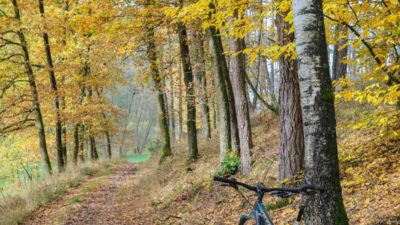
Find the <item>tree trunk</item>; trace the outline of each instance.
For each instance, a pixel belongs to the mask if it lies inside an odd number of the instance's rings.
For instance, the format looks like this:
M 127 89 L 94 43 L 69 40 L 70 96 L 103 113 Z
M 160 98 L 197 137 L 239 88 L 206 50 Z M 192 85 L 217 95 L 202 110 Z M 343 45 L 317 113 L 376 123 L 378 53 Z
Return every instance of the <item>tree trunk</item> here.
M 345 76 L 347 72 L 347 64 L 342 61 L 346 60 L 347 56 L 348 46 L 347 48 L 348 35 L 348 31 L 347 27 L 343 26 L 342 24 L 338 24 L 335 29 L 336 34 L 338 38 L 338 43 L 334 45 L 333 53 L 332 74 L 332 78 L 333 80 L 337 80 L 342 77 L 346 77 Z
M 238 153 L 240 152 L 240 146 L 238 126 L 236 113 L 234 96 L 228 67 L 226 59 L 224 53 L 222 41 L 220 32 L 214 27 L 210 28 L 212 38 L 218 66 L 221 70 L 222 74 L 224 80 L 228 103 L 230 116 L 229 117 L 231 125 L 230 124 L 231 134 L 231 145 L 233 150 Z M 211 9 L 215 9 L 215 5 L 211 3 L 209 6 Z
M 112 157 L 112 153 L 111 140 L 111 136 L 109 132 L 107 131 L 105 131 L 105 133 L 107 144 L 107 154 L 109 159 L 113 158 Z
M 91 160 L 98 160 L 99 158 L 97 150 L 95 137 L 92 135 L 91 134 L 89 138 L 90 144 L 90 152 Z
M 56 148 L 58 168 L 59 173 L 64 171 L 64 152 L 62 142 L 62 125 L 60 113 L 60 105 L 58 89 L 57 84 L 52 57 L 51 50 L 49 42 L 49 38 L 46 30 L 42 32 L 43 41 L 46 55 L 48 73 L 49 73 L 51 88 L 54 93 L 54 98 L 53 102 L 55 113 L 55 119 L 56 125 L 55 123 L 56 139 Z M 42 19 L 45 19 L 45 14 L 43 0 L 38 0 L 40 14 Z M 46 24 L 44 20 L 44 29 L 46 29 Z
M 147 38 L 148 44 L 147 55 L 150 65 L 150 72 L 152 76 L 157 91 L 157 95 L 159 107 L 159 111 L 158 115 L 160 124 L 160 128 L 164 143 L 161 150 L 161 154 L 160 163 L 167 157 L 171 155 L 171 149 L 169 129 L 168 121 L 168 117 L 164 96 L 164 92 L 162 86 L 162 81 L 160 76 L 158 67 L 157 62 L 157 51 L 154 38 L 154 29 L 149 29 L 147 33 Z
M 171 90 L 170 97 L 171 100 L 170 101 L 169 107 L 170 107 L 169 111 L 170 115 L 170 125 L 172 141 L 174 144 L 176 140 L 176 133 L 175 116 L 175 111 L 174 106 L 175 108 L 175 104 L 174 97 L 175 99 L 174 92 L 174 85 L 173 74 L 171 74 L 170 82 L 170 86 Z
M 245 56 L 243 52 L 245 46 L 244 39 L 232 37 L 230 37 L 230 45 L 231 51 L 236 54 L 231 57 L 231 73 L 233 92 L 234 96 L 236 113 L 237 117 L 239 135 L 240 139 L 240 150 L 242 173 L 247 175 L 251 169 L 250 148 L 253 148 L 251 129 L 250 120 L 248 104 L 248 100 L 246 92 L 245 79 L 246 74 L 245 61 Z
M 193 43 L 192 45 L 193 47 L 191 53 L 191 57 L 193 60 L 193 70 L 197 83 L 199 86 L 199 99 L 201 112 L 202 130 L 202 134 L 207 138 L 211 138 L 211 129 L 210 112 L 207 94 L 207 86 L 206 75 L 205 60 L 203 38 L 202 30 L 200 25 L 196 24 L 196 26 L 191 33 L 191 39 Z
M 302 119 L 300 93 L 299 86 L 297 62 L 282 54 L 279 59 L 280 81 L 279 89 L 280 135 L 280 147 L 279 170 L 279 179 L 283 180 L 287 179 L 291 180 L 303 170 L 304 154 L 304 141 Z M 276 24 L 278 31 L 278 39 L 280 46 L 286 46 L 294 41 L 294 34 L 289 34 L 287 33 L 290 28 L 290 24 L 284 21 L 288 12 L 281 12 L 276 15 Z
M 33 107 L 35 115 L 35 125 L 37 129 L 40 146 L 40 151 L 45 165 L 46 171 L 50 174 L 52 173 L 52 169 L 51 164 L 49 157 L 47 148 L 45 130 L 38 93 L 35 78 L 31 64 L 30 57 L 25 36 L 21 28 L 17 32 L 20 43 L 20 45 L 23 55 L 25 71 L 27 75 L 29 83 L 31 94 Z M 21 21 L 20 11 L 18 5 L 17 0 L 12 0 L 15 15 L 14 16 L 16 20 Z
M 225 158 L 228 150 L 232 149 L 231 134 L 231 117 L 229 105 L 229 102 L 224 75 L 223 63 L 226 67 L 226 62 L 222 55 L 223 53 L 222 44 L 219 33 L 215 27 L 210 27 L 209 30 L 212 42 L 213 48 L 212 46 L 213 65 L 215 72 L 213 73 L 215 77 L 214 79 L 217 87 L 217 93 L 218 117 L 218 121 L 220 140 L 220 161 L 222 162 Z
M 185 25 L 182 23 L 178 23 L 178 30 L 180 50 L 183 70 L 184 74 L 184 81 L 186 88 L 187 125 L 188 133 L 188 140 L 189 160 L 195 160 L 198 156 L 197 136 L 196 123 L 196 113 L 195 96 L 194 89 L 193 76 L 189 52 L 189 47 L 187 43 L 187 34 Z M 181 6 L 183 4 L 181 0 Z
M 73 157 L 73 161 L 75 165 L 78 163 L 78 158 L 80 142 L 79 137 L 79 124 L 76 124 L 74 128 L 74 146 Z
M 119 156 L 121 157 L 123 154 L 123 149 L 126 135 L 128 127 L 128 124 L 132 109 L 134 98 L 134 97 L 136 93 L 135 91 L 132 91 L 132 94 L 128 108 L 128 112 L 125 123 L 123 133 L 122 131 L 122 136 L 120 141 L 119 150 Z
M 348 225 L 348 220 L 342 198 L 339 174 L 338 156 L 336 134 L 336 126 L 333 89 L 329 73 L 329 67 L 324 22 L 324 18 L 322 8 L 322 0 L 293 0 L 294 25 L 296 40 L 296 46 L 299 68 L 299 74 L 305 145 L 305 182 L 311 184 L 320 186 L 326 190 L 323 194 L 304 196 L 305 214 L 305 225 Z
M 85 160 L 84 155 L 84 151 L 85 135 L 85 126 L 83 125 L 78 126 L 80 127 L 79 138 L 80 142 L 79 140 L 79 152 L 78 156 L 81 162 L 83 163 Z
M 179 135 L 179 139 L 181 139 L 183 135 L 183 98 L 182 81 L 182 72 L 183 74 L 182 67 L 182 63 L 179 63 L 179 81 L 178 83 L 179 87 L 179 91 L 178 114 L 178 121 Z

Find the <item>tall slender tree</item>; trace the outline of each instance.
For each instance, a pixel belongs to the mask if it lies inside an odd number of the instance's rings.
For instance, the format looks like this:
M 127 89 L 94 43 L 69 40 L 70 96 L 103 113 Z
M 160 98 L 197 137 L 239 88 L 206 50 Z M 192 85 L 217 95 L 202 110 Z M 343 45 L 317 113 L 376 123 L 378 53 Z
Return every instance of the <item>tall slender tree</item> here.
M 52 56 L 48 33 L 46 32 L 47 27 L 45 13 L 45 9 L 44 5 L 43 0 L 38 0 L 39 10 L 41 17 L 43 21 L 43 28 L 42 35 L 46 56 L 47 68 L 49 75 L 50 80 L 51 88 L 54 93 L 54 97 L 53 101 L 55 117 L 56 146 L 57 160 L 58 168 L 59 172 L 64 172 L 64 158 L 66 158 L 66 154 L 64 157 L 64 152 L 62 140 L 62 124 L 60 112 L 60 99 L 59 94 L 53 61 Z
M 164 96 L 164 92 L 162 84 L 162 78 L 160 74 L 157 62 L 157 51 L 155 43 L 154 27 L 152 27 L 147 30 L 146 34 L 147 38 L 147 57 L 150 64 L 150 72 L 154 82 L 155 88 L 157 92 L 157 96 L 159 107 L 159 113 L 158 117 L 159 117 L 160 128 L 163 139 L 163 146 L 161 150 L 161 156 L 160 161 L 161 163 L 164 159 L 172 154 L 171 148 L 169 127 L 167 110 Z
M 45 166 L 47 172 L 51 174 L 52 170 L 50 159 L 48 153 L 46 139 L 45 130 L 39 97 L 36 83 L 36 79 L 33 70 L 27 43 L 24 32 L 23 32 L 22 28 L 18 28 L 16 32 L 19 40 L 18 46 L 20 47 L 22 52 L 24 63 L 25 71 L 28 78 L 31 94 L 33 107 L 35 115 L 35 124 L 37 129 L 40 146 L 40 151 L 42 155 Z M 19 6 L 17 0 L 11 0 L 14 10 L 14 17 L 17 21 L 21 22 L 21 16 Z
M 245 81 L 246 73 L 245 56 L 243 52 L 245 48 L 244 38 L 239 38 L 232 36 L 230 39 L 230 45 L 231 51 L 235 53 L 231 58 L 230 64 L 231 70 L 231 77 L 235 104 L 236 116 L 237 114 L 238 129 L 240 140 L 240 145 L 241 165 L 242 173 L 246 174 L 250 172 L 251 168 L 250 150 L 253 146 L 251 130 L 249 110 L 248 97 L 247 97 Z M 239 15 L 235 15 L 234 21 L 238 16 Z M 232 20 L 232 24 L 234 23 Z M 238 14 L 237 12 L 234 13 Z
M 201 27 L 200 21 L 196 21 L 192 27 L 189 33 L 191 46 L 191 59 L 193 59 L 193 70 L 197 86 L 200 106 L 201 116 L 202 134 L 207 138 L 211 138 L 211 130 L 210 111 L 207 93 L 207 86 L 205 57 L 204 46 L 204 36 Z
M 338 155 L 336 135 L 336 126 L 333 88 L 329 73 L 329 67 L 322 4 L 322 0 L 293 0 L 294 26 L 296 41 L 296 48 L 299 66 L 299 73 L 301 101 L 305 142 L 305 182 L 320 186 L 326 190 L 323 194 L 318 195 L 304 196 L 305 214 L 305 225 L 348 225 L 348 219 L 343 202 L 339 177 Z
M 225 158 L 228 150 L 232 149 L 231 134 L 231 115 L 229 106 L 229 102 L 224 75 L 224 69 L 222 68 L 226 62 L 223 56 L 222 40 L 218 31 L 215 27 L 210 27 L 209 30 L 212 42 L 212 47 L 213 63 L 215 85 L 217 86 L 217 94 L 218 116 L 218 121 L 220 140 L 220 159 L 222 162 Z
M 196 112 L 195 97 L 193 77 L 192 67 L 189 52 L 189 47 L 187 41 L 188 41 L 187 36 L 187 31 L 185 26 L 182 22 L 178 22 L 178 32 L 180 51 L 181 58 L 184 76 L 184 81 L 186 88 L 187 127 L 188 131 L 188 142 L 189 156 L 189 160 L 195 160 L 198 156 L 197 134 L 196 125 Z M 183 0 L 181 0 L 180 5 L 182 8 L 183 4 Z

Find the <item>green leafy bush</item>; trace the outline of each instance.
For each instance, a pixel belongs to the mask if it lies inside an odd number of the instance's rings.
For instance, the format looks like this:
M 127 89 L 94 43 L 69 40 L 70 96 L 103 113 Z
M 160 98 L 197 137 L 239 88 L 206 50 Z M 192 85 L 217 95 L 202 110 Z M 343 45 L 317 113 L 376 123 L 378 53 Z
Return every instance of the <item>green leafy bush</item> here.
M 217 171 L 216 175 L 221 176 L 227 176 L 232 175 L 238 172 L 240 164 L 240 158 L 234 151 L 230 151 L 225 158 L 221 164 L 221 166 L 219 170 Z

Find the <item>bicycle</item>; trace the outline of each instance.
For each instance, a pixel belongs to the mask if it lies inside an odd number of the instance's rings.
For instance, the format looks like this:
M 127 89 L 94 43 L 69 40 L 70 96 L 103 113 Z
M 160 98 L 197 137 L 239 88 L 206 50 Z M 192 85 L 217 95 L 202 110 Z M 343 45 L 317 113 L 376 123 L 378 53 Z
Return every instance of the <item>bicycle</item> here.
M 252 210 L 251 214 L 241 215 L 239 225 L 243 225 L 251 219 L 255 219 L 256 223 L 255 225 L 274 225 L 271 219 L 265 209 L 263 202 L 263 198 L 266 193 L 283 198 L 287 198 L 292 196 L 296 194 L 306 194 L 323 193 L 324 191 L 323 189 L 313 185 L 306 185 L 300 188 L 267 188 L 261 183 L 256 184 L 256 186 L 253 186 L 240 182 L 233 178 L 229 178 L 214 176 L 214 180 L 219 182 L 226 183 L 228 186 L 233 187 L 250 206 Z M 239 191 L 239 185 L 251 191 L 256 192 L 257 196 L 257 199 L 254 205 L 251 204 L 249 200 L 245 197 L 243 193 Z M 302 219 L 304 208 L 305 207 L 301 206 L 297 217 L 294 225 L 299 225 Z

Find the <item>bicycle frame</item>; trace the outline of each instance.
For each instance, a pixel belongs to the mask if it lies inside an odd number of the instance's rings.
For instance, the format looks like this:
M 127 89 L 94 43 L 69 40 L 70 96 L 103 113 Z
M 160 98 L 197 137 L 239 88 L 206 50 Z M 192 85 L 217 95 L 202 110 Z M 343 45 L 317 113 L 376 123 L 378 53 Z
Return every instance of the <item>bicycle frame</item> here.
M 257 200 L 255 204 L 251 214 L 241 216 L 240 219 L 239 225 L 244 225 L 247 221 L 251 219 L 255 219 L 256 221 L 256 225 L 274 225 L 271 219 L 265 209 L 263 202 L 259 200 Z
M 282 198 L 286 198 L 291 196 L 294 194 L 302 194 L 323 193 L 325 190 L 319 187 L 312 185 L 306 185 L 300 188 L 267 188 L 261 183 L 259 183 L 255 186 L 248 185 L 248 184 L 237 181 L 233 178 L 226 178 L 222 177 L 214 176 L 214 180 L 220 182 L 229 184 L 229 186 L 233 187 L 248 204 L 251 208 L 252 212 L 249 214 L 240 216 L 240 220 L 239 225 L 244 225 L 248 220 L 252 219 L 256 219 L 256 225 L 274 225 L 265 208 L 263 202 L 264 195 L 267 193 L 278 196 Z M 239 192 L 238 186 L 242 186 L 249 190 L 257 193 L 257 198 L 256 202 L 253 207 L 247 198 L 240 190 Z M 302 219 L 304 208 L 301 204 L 298 215 L 295 221 L 294 225 L 299 225 Z

